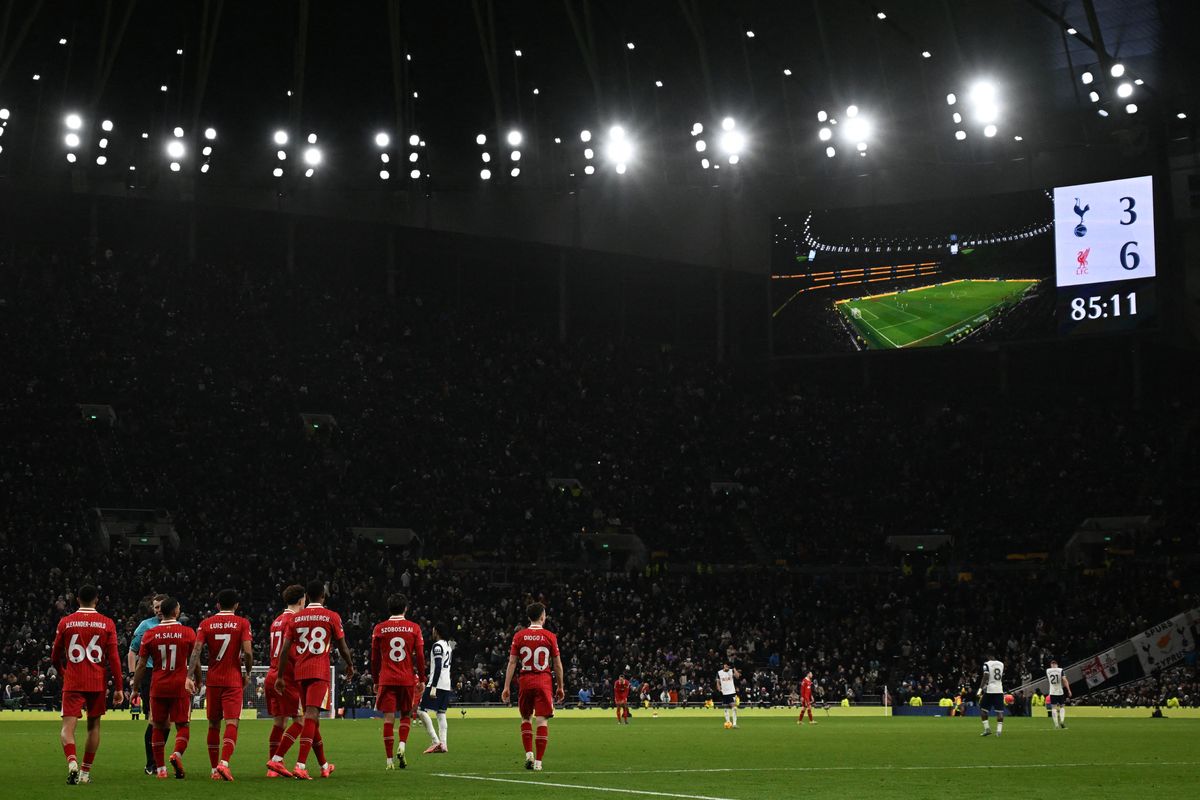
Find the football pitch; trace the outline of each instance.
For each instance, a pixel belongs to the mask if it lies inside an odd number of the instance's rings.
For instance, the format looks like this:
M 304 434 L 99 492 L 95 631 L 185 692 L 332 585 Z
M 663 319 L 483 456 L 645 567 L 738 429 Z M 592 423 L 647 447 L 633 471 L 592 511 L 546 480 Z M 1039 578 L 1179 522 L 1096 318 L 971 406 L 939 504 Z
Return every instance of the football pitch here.
M 1069 729 L 1057 731 L 1046 718 L 1008 719 L 1002 737 L 980 738 L 981 725 L 973 718 L 821 716 L 818 726 L 797 726 L 789 713 L 743 711 L 738 730 L 724 730 L 719 711 L 652 716 L 641 711 L 627 728 L 601 714 L 554 719 L 543 772 L 524 770 L 517 719 L 472 711 L 464 718 L 452 709 L 448 755 L 421 755 L 429 740 L 416 726 L 409 740 L 409 768 L 385 773 L 379 720 L 333 721 L 321 725 L 329 756 L 338 765 L 334 776 L 307 783 L 264 777 L 269 721 L 244 721 L 232 763 L 235 783 L 214 785 L 209 776 L 203 720 L 198 720 L 186 757 L 187 779 L 160 781 L 143 774 L 142 724 L 123 719 L 106 720 L 92 785 L 67 787 L 56 721 L 0 721 L 0 744 L 5 754 L 0 771 L 6 797 L 39 800 L 82 793 L 95 798 L 320 797 L 371 800 L 397 797 L 594 798 L 679 798 L 699 800 L 761 800 L 765 798 L 924 798 L 996 796 L 1028 798 L 1193 797 L 1200 782 L 1200 719 L 1068 719 Z
M 836 302 L 836 308 L 867 343 L 870 350 L 944 345 L 958 334 L 983 322 L 993 309 L 1016 300 L 1039 281 L 1031 279 L 1007 280 L 960 280 L 899 292 L 840 301 Z

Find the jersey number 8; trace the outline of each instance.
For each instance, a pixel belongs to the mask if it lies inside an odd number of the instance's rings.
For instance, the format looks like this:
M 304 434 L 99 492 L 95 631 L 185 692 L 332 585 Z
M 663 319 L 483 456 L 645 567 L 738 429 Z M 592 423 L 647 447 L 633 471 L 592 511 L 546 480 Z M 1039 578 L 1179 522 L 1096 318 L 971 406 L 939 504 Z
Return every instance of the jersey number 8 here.
M 388 657 L 393 662 L 399 663 L 405 661 L 407 656 L 405 639 L 398 637 L 390 640 L 389 645 Z
M 522 671 L 544 671 L 549 667 L 550 656 L 548 648 L 540 645 L 539 647 L 532 649 L 528 647 L 521 647 L 519 652 L 521 656 L 521 667 Z

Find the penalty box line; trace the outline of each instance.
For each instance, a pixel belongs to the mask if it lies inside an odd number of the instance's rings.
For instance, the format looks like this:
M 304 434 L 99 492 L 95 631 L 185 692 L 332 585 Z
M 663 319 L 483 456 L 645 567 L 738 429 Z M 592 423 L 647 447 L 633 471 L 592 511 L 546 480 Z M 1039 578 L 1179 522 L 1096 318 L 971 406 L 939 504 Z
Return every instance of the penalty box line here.
M 481 775 L 443 773 L 434 773 L 435 777 L 451 778 L 480 781 L 558 788 L 568 788 L 580 790 L 634 795 L 673 798 L 682 798 L 686 800 L 733 800 L 728 798 L 705 795 L 667 792 L 586 785 L 543 781 L 539 780 L 490 777 Z M 599 774 L 597 773 L 560 773 L 564 774 Z
M 978 770 L 1024 768 L 1079 768 L 1173 766 L 1200 766 L 1200 761 L 1107 762 L 1068 762 L 1011 764 L 1001 763 L 966 765 L 864 765 L 757 767 L 649 769 L 625 770 L 554 771 L 554 775 L 616 775 L 716 773 L 793 772 L 915 771 Z M 485 776 L 521 774 L 513 772 L 492 772 L 479 774 L 461 774 L 437 773 L 442 777 L 481 779 Z M 604 791 L 616 791 L 662 795 L 663 793 L 618 789 L 597 789 Z M 664 794 L 673 797 L 699 797 L 695 795 Z M 514 781 L 522 784 L 527 781 Z

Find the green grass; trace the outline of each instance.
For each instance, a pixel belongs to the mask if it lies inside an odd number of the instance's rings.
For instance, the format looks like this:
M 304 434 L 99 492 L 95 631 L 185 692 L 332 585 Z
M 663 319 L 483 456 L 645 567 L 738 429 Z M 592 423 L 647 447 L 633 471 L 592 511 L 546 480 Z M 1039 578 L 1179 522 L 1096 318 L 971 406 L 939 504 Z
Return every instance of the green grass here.
M 872 349 L 885 349 L 943 345 L 968 328 L 977 326 L 997 307 L 1014 301 L 1038 281 L 1023 280 L 969 280 L 957 281 L 895 293 L 838 302 L 836 307 Z M 856 308 L 861 316 L 856 317 L 851 313 Z
M 817 727 L 798 727 L 790 716 L 758 711 L 742 712 L 739 730 L 723 730 L 720 712 L 689 712 L 653 718 L 641 711 L 629 727 L 620 727 L 603 715 L 554 719 L 543 773 L 524 771 L 515 711 L 500 719 L 470 712 L 465 719 L 452 711 L 449 755 L 422 756 L 427 739 L 422 729 L 413 729 L 408 770 L 384 773 L 379 721 L 331 721 L 322 725 L 329 755 L 339 766 L 332 779 L 305 784 L 262 777 L 269 722 L 245 721 L 233 761 L 234 785 L 211 784 L 201 719 L 185 759 L 190 771 L 187 781 L 157 781 L 142 774 L 142 723 L 115 719 L 104 722 L 104 738 L 91 786 L 67 787 L 56 722 L 0 723 L 0 745 L 6 754 L 0 773 L 5 797 L 38 800 L 80 791 L 93 798 L 292 797 L 303 795 L 364 800 L 403 797 L 591 798 L 672 796 L 760 800 L 764 798 L 952 798 L 984 795 L 1020 798 L 1193 797 L 1200 780 L 1200 719 L 1069 719 L 1069 730 L 1055 732 L 1047 719 L 1009 719 L 1003 737 L 980 738 L 976 719 L 823 717 Z

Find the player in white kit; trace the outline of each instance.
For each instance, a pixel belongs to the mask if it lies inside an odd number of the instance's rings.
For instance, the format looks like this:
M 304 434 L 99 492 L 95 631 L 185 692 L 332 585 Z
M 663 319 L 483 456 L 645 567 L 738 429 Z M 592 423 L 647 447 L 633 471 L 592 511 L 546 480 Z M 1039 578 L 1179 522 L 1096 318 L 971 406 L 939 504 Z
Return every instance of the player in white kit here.
M 979 692 L 980 704 L 980 716 L 982 721 L 983 729 L 981 736 L 991 736 L 989 717 L 989 712 L 994 712 L 997 718 L 996 735 L 1001 735 L 1002 731 L 1005 706 L 1003 684 L 1004 664 L 997 660 L 990 658 L 983 664 L 983 675 Z
M 1050 666 L 1046 671 L 1047 680 L 1049 685 L 1049 690 L 1046 700 L 1055 728 L 1066 728 L 1065 721 L 1065 700 L 1072 696 L 1070 684 L 1062 668 L 1060 668 L 1055 660 L 1051 660 Z
M 724 712 L 725 722 L 731 724 L 733 728 L 737 728 L 736 690 L 735 679 L 740 678 L 740 671 L 734 669 L 727 661 L 717 673 L 717 691 L 720 696 Z
M 446 712 L 449 706 L 452 691 L 451 674 L 452 654 L 455 644 L 450 637 L 450 626 L 446 623 L 441 622 L 433 624 L 432 637 L 435 641 L 431 649 L 429 660 L 427 685 L 420 703 L 418 715 L 433 743 L 424 752 L 428 754 L 448 752 L 447 740 L 448 728 Z M 436 713 L 439 731 L 435 732 L 429 711 Z

